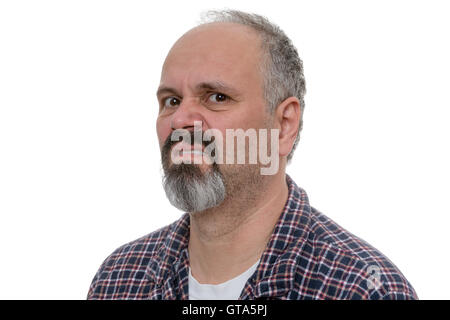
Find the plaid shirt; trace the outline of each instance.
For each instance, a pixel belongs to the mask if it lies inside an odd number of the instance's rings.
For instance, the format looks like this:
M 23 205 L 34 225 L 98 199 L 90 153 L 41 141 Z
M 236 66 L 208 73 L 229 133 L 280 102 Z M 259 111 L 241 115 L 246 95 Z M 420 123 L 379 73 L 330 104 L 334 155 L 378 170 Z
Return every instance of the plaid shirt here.
M 418 299 L 414 289 L 393 263 L 372 246 L 347 231 L 318 211 L 310 206 L 306 192 L 297 186 L 287 174 L 286 179 L 289 189 L 289 197 L 277 223 L 255 273 L 246 282 L 239 299 Z M 185 213 L 179 220 L 148 235 L 122 246 L 113 252 L 104 262 L 93 279 L 88 295 L 88 299 L 188 299 L 189 260 L 188 255 L 189 227 L 189 214 Z

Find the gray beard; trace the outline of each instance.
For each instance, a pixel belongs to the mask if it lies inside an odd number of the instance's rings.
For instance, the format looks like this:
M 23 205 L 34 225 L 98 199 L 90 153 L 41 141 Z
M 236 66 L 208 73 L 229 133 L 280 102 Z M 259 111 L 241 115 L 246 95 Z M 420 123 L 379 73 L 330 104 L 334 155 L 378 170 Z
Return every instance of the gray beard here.
M 170 168 L 164 168 L 163 186 L 167 197 L 169 201 L 172 205 L 180 210 L 187 212 L 199 212 L 219 205 L 224 201 L 226 194 L 224 179 L 215 163 L 207 172 L 202 173 L 199 167 L 192 164 L 180 164 L 175 165 Z

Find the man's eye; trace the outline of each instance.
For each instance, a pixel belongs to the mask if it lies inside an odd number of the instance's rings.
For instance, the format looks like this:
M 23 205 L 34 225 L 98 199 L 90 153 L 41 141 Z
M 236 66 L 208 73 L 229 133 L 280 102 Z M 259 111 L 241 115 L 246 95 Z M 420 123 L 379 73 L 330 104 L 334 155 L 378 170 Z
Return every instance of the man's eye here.
M 208 98 L 210 102 L 216 102 L 214 103 L 220 102 L 218 103 L 223 102 L 229 99 L 230 98 L 226 95 L 221 93 L 215 93 L 211 95 L 210 94 L 209 98 Z
M 174 97 L 168 97 L 163 100 L 163 107 L 168 108 L 170 108 L 176 106 L 180 104 L 180 100 Z

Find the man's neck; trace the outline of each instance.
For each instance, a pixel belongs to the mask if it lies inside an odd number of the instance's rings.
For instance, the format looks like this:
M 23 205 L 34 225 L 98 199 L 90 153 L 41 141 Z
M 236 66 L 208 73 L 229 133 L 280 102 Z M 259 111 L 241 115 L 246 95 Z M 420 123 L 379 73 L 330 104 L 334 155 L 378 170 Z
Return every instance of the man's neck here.
M 258 197 L 249 198 L 244 194 L 226 200 L 218 207 L 202 212 L 191 214 L 190 225 L 189 256 L 191 270 L 194 277 L 201 283 L 218 284 L 235 277 L 249 268 L 259 259 L 265 248 L 287 200 L 288 192 L 284 170 L 267 179 L 265 185 L 258 187 Z

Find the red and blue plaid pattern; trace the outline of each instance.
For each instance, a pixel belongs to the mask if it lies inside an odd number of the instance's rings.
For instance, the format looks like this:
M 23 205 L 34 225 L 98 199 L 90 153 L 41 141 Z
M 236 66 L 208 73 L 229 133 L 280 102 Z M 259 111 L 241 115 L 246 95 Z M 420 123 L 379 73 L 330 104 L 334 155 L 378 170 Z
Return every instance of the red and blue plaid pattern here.
M 289 196 L 279 220 L 265 250 L 262 255 L 257 269 L 247 282 L 239 299 L 418 299 L 412 286 L 392 262 L 372 246 L 347 231 L 309 205 L 308 198 L 304 190 L 298 187 L 287 174 L 286 179 L 289 189 Z M 113 252 L 104 262 L 93 279 L 88 295 L 88 299 L 188 299 L 188 279 L 189 263 L 188 252 L 189 228 L 189 214 L 185 213 L 179 220 L 148 235 L 122 246 Z

